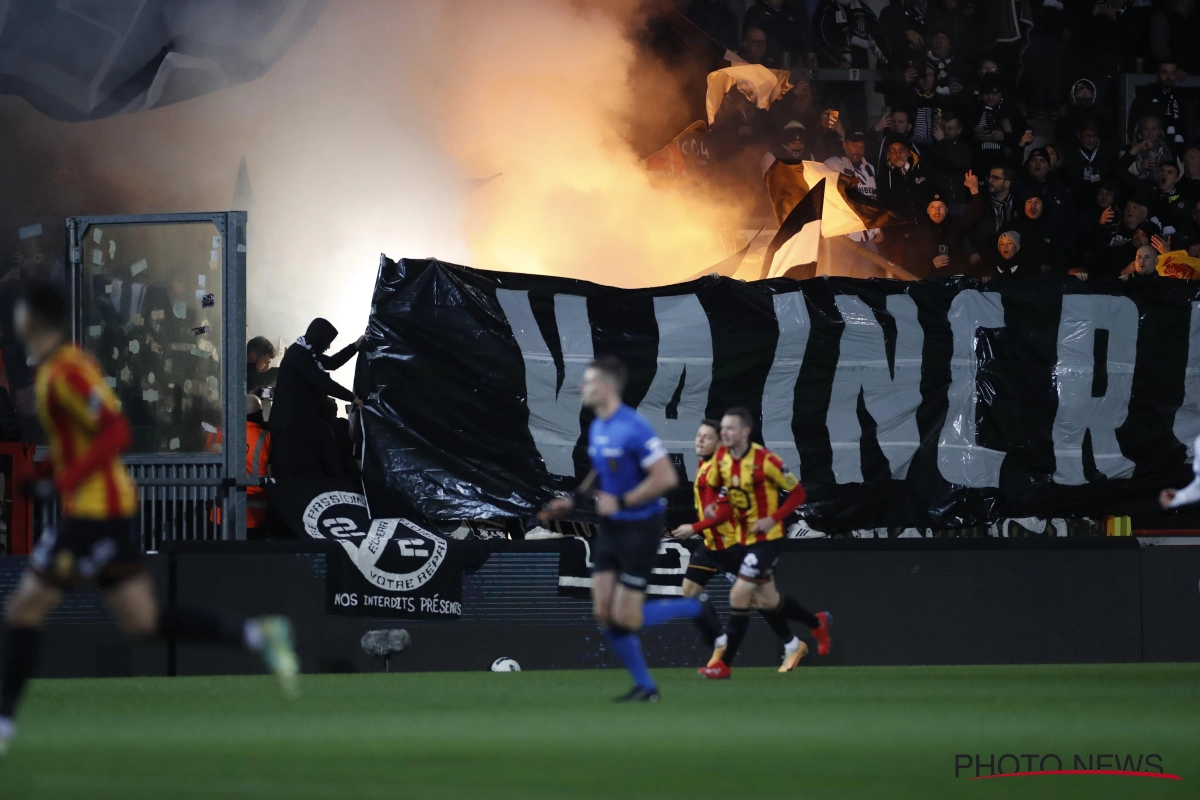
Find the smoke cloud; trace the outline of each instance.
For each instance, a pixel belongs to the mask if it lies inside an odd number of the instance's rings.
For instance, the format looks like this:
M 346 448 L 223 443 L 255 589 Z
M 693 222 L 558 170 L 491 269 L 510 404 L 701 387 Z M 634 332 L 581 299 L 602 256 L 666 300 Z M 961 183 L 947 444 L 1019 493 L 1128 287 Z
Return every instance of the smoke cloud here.
M 666 284 L 687 278 L 724 257 L 718 231 L 736 210 L 726 202 L 655 183 L 628 142 L 634 119 L 663 109 L 636 108 L 628 77 L 638 55 L 630 33 L 638 26 L 632 1 L 496 0 L 406 3 L 347 0 L 331 2 L 309 33 L 259 80 L 152 111 L 80 124 L 55 123 L 4 98 L 5 116 L 19 118 L 27 141 L 54 163 L 78 163 L 87 180 L 120 190 L 121 208 L 72 208 L 72 213 L 211 210 L 229 208 L 239 161 L 245 156 L 255 199 L 250 211 L 249 332 L 292 340 L 318 314 L 332 320 L 347 342 L 364 328 L 379 256 L 434 257 L 481 268 L 561 275 L 626 287 Z M 673 95 L 664 85 L 663 103 Z

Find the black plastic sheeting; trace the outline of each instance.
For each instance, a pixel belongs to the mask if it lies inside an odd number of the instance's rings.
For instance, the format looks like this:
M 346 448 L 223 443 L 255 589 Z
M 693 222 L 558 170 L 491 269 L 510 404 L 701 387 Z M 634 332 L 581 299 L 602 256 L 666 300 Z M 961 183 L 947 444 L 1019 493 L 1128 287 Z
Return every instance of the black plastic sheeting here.
M 373 516 L 410 515 L 427 521 L 528 516 L 557 491 L 571 489 L 587 471 L 585 441 L 590 412 L 579 407 L 577 383 L 592 356 L 618 355 L 631 370 L 625 400 L 650 418 L 685 475 L 695 472 L 691 444 L 698 422 L 740 404 L 760 416 L 754 437 L 776 450 L 799 475 L 810 497 L 800 514 L 826 527 L 969 527 L 1008 517 L 1156 513 L 1159 489 L 1190 482 L 1190 443 L 1200 432 L 1200 311 L 1200 286 L 1185 281 L 1084 282 L 1068 277 L 983 284 L 965 279 L 915 283 L 837 278 L 745 282 L 715 277 L 654 289 L 622 290 L 569 279 L 480 271 L 431 260 L 383 260 L 377 280 L 362 379 L 370 388 L 365 410 L 364 481 Z M 681 489 L 671 500 L 674 517 L 690 515 L 690 493 Z

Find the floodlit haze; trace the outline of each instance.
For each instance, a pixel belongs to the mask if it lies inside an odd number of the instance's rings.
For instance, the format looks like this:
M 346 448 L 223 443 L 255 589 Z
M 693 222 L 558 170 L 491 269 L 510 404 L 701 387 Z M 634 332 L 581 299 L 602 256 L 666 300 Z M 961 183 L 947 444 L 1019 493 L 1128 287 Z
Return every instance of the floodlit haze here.
M 637 114 L 625 79 L 635 51 L 626 36 L 631 20 L 631 0 L 480 0 L 476 2 L 332 1 L 311 31 L 260 80 L 152 111 L 84 123 L 56 123 L 30 111 L 22 115 L 27 132 L 47 154 L 74 152 L 92 174 L 126 190 L 142 204 L 129 212 L 208 210 L 230 208 L 239 160 L 245 156 L 255 199 L 250 212 L 249 281 L 250 333 L 293 340 L 313 316 L 327 316 L 341 331 L 340 344 L 364 329 L 380 252 L 396 257 L 433 257 L 483 268 L 571 276 L 619 286 L 659 285 L 685 279 L 724 257 L 716 230 L 731 209 L 651 182 L 625 138 L 629 119 Z M 502 174 L 481 186 L 471 181 Z

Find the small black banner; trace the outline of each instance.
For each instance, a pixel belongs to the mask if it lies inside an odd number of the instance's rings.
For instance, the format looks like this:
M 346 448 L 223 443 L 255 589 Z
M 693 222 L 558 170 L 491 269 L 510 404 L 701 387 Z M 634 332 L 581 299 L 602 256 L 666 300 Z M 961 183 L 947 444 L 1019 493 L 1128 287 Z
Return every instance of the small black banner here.
M 326 586 L 328 613 L 354 616 L 444 619 L 461 616 L 463 567 L 460 546 L 405 519 L 371 519 L 364 496 L 356 482 L 333 480 L 287 480 L 267 486 L 270 501 L 296 536 L 329 541 L 338 545 L 330 548 Z

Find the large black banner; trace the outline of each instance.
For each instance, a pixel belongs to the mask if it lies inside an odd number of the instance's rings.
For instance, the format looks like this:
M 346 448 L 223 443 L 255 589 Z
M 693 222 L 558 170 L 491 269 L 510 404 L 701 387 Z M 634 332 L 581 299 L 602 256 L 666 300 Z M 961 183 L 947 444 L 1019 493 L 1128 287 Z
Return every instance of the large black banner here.
M 267 486 L 271 505 L 296 536 L 332 542 L 327 562 L 326 585 L 327 613 L 356 616 L 446 619 L 460 617 L 462 612 L 462 554 L 458 545 L 403 518 L 372 519 L 357 481 L 285 479 Z
M 760 415 L 756 436 L 781 455 L 802 479 L 810 498 L 800 513 L 818 523 L 849 528 L 910 526 L 967 527 L 1006 517 L 1156 513 L 1158 490 L 1190 481 L 1191 442 L 1200 432 L 1200 286 L 1186 281 L 1082 282 L 1070 277 L 983 284 L 965 279 L 915 283 L 837 278 L 745 282 L 715 277 L 654 289 L 622 290 L 569 279 L 479 271 L 429 260 L 383 260 L 374 294 L 367 373 L 365 483 L 374 516 L 413 514 L 437 520 L 529 515 L 555 491 L 572 487 L 587 470 L 584 441 L 591 414 L 581 407 L 578 385 L 584 367 L 596 355 L 618 355 L 631 369 L 625 400 L 647 416 L 690 479 L 696 466 L 691 446 L 698 422 L 740 404 Z

